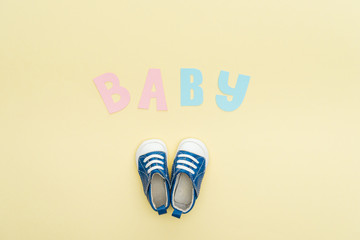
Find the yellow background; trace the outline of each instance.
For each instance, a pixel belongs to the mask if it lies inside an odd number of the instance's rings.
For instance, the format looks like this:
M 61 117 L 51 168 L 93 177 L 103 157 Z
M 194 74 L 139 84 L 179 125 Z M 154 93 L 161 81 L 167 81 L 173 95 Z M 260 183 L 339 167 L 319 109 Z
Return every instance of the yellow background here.
M 0 0 L 0 15 L 0 234 L 0 240 L 85 239 L 277 239 L 331 239 L 351 240 L 360 239 L 359 110 L 360 4 L 358 0 L 250 1 L 144 1 L 20 1 Z M 134 159 L 137 146 L 147 138 L 161 138 L 166 142 L 170 153 L 170 166 L 178 143 L 185 137 L 201 138 L 209 148 L 210 161 L 203 183 L 200 196 L 193 210 L 179 220 L 171 217 L 171 207 L 167 215 L 159 216 L 151 209 L 144 195 Z M 216 83 L 221 69 L 229 72 L 233 86 L 238 74 L 251 75 L 250 84 L 243 104 L 234 112 L 223 112 L 215 104 L 215 95 L 220 93 Z M 131 95 L 131 103 L 121 112 L 109 115 L 93 82 L 94 78 L 106 72 L 115 73 Z M 167 112 L 157 112 L 153 100 L 149 110 L 137 109 L 148 68 L 161 68 L 168 108 Z M 204 103 L 197 107 L 180 107 L 180 68 L 198 68 L 203 74 Z

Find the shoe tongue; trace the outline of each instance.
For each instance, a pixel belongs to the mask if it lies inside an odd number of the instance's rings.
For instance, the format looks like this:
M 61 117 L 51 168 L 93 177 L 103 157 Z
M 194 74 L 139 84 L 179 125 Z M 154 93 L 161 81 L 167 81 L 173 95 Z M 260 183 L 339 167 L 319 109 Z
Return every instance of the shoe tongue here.
M 188 171 L 181 169 L 179 169 L 177 174 L 175 175 L 180 175 L 178 174 L 183 173 L 187 175 L 187 177 L 188 175 L 191 180 L 192 180 L 191 176 Z
M 150 181 L 151 181 L 153 176 L 155 175 L 153 174 L 158 174 L 159 175 L 163 178 L 164 178 L 163 174 L 159 169 L 155 169 L 151 172 L 150 177 Z

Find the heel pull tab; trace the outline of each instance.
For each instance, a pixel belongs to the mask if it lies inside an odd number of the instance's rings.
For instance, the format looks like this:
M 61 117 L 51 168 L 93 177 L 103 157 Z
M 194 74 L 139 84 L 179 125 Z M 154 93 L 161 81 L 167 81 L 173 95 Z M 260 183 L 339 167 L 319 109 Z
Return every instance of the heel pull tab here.
M 172 216 L 180 219 L 182 212 L 182 211 L 175 209 L 174 210 L 172 214 Z
M 157 209 L 158 214 L 161 215 L 167 213 L 167 211 L 165 207 L 165 205 L 163 205 L 158 208 Z

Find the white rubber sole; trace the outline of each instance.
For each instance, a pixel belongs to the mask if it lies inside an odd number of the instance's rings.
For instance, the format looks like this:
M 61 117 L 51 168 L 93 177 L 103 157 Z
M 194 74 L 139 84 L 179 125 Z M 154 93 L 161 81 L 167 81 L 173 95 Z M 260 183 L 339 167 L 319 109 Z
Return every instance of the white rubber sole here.
M 206 167 L 207 167 L 209 160 L 209 154 L 205 144 L 201 141 L 197 139 L 193 138 L 189 138 L 182 140 L 179 145 L 177 151 L 178 152 L 182 145 L 185 143 L 191 142 L 196 144 L 199 145 L 204 152 L 205 154 L 204 158 L 205 158 Z
M 136 160 L 137 167 L 138 169 L 138 165 L 139 157 L 141 156 L 140 154 L 142 150 L 142 148 L 146 145 L 150 143 L 157 143 L 163 146 L 163 151 L 164 151 L 166 155 L 166 159 L 168 159 L 168 153 L 166 145 L 162 140 L 158 139 L 151 139 L 147 140 L 141 143 L 141 144 L 138 148 L 136 152 L 136 156 L 135 160 Z

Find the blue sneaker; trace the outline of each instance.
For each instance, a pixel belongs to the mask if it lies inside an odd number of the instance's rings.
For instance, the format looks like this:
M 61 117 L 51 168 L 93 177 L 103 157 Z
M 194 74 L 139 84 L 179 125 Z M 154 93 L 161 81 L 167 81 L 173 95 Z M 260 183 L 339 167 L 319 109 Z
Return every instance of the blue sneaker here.
M 200 192 L 200 188 L 209 159 L 207 148 L 200 140 L 190 138 L 182 141 L 179 145 L 172 169 L 171 184 L 171 204 L 174 209 L 172 216 L 180 218 L 182 213 L 188 213 L 193 207 L 197 198 L 198 198 Z
M 165 143 L 160 140 L 156 139 L 152 139 L 143 142 L 137 150 L 136 155 L 136 159 L 137 167 L 140 177 L 142 181 L 143 187 L 144 192 L 147 197 L 150 204 L 153 209 L 158 212 L 159 215 L 166 213 L 168 208 L 170 204 L 170 193 L 169 195 L 170 184 L 167 163 L 167 149 Z

